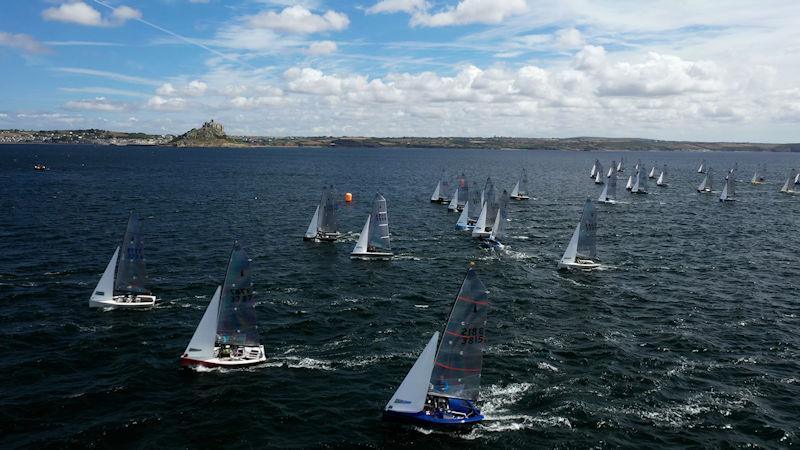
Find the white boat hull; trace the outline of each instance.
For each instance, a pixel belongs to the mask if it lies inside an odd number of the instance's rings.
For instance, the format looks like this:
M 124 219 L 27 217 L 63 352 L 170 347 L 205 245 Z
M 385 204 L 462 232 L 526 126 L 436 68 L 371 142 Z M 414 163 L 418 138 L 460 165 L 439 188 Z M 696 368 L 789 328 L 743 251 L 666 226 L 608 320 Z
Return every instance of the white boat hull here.
M 602 265 L 590 260 L 577 260 L 573 262 L 559 262 L 558 269 L 570 269 L 587 270 L 591 270 L 597 268 Z
M 518 195 L 516 196 L 510 196 L 510 199 L 522 201 L 523 200 L 529 200 L 530 198 L 529 196 L 525 195 Z
M 117 295 L 108 300 L 103 300 L 99 301 L 95 300 L 90 300 L 89 307 L 100 308 L 115 308 L 126 309 L 149 308 L 153 307 L 158 299 L 153 295 L 138 295 L 134 296 L 130 295 Z
M 319 232 L 315 238 L 314 239 L 315 241 L 320 242 L 333 242 L 337 240 L 341 237 L 341 233 L 338 232 L 334 233 L 325 233 Z
M 181 366 L 188 367 L 195 367 L 199 366 L 206 367 L 230 367 L 234 368 L 252 366 L 266 362 L 267 359 L 263 344 L 257 347 L 243 347 L 242 352 L 240 356 L 219 356 L 221 348 L 216 346 L 214 350 L 215 357 L 206 359 L 194 359 L 186 356 L 182 356 L 180 362 Z
M 379 260 L 386 260 L 391 259 L 394 255 L 390 252 L 352 252 L 350 255 L 351 259 L 374 260 L 378 259 Z

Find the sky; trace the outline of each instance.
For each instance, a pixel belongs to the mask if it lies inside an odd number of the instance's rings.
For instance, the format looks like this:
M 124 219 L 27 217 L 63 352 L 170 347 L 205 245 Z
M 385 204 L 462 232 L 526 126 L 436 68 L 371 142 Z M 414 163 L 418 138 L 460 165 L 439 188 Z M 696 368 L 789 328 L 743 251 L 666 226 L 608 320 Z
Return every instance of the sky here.
M 792 0 L 739 1 L 659 0 L 299 0 L 3 0 L 0 28 L 0 129 L 75 129 L 88 128 L 179 134 L 212 118 L 224 124 L 229 134 L 271 136 L 392 136 L 637 137 L 673 140 L 800 142 L 800 2 Z

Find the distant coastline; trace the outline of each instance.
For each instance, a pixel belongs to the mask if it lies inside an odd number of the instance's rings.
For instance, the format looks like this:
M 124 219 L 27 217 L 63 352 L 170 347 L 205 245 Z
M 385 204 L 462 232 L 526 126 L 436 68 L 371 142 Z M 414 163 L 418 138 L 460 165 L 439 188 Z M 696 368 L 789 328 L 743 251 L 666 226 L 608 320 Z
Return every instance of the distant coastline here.
M 77 144 L 123 146 L 228 147 L 366 147 L 480 149 L 499 149 L 583 151 L 742 151 L 785 152 L 800 152 L 800 143 L 779 144 L 771 143 L 675 141 L 631 138 L 578 137 L 565 138 L 465 137 L 335 137 L 331 136 L 303 137 L 228 136 L 221 125 L 213 120 L 180 136 L 117 132 L 98 129 L 38 131 L 16 130 L 0 130 L 0 144 Z

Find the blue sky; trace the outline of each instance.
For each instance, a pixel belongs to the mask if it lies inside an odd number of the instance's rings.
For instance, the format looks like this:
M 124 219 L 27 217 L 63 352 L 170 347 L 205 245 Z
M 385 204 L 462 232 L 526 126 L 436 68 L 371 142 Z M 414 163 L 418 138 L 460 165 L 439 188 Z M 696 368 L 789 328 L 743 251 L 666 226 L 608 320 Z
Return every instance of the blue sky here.
M 212 117 L 224 123 L 229 133 L 254 135 L 503 136 L 634 136 L 666 139 L 800 142 L 800 2 L 698 1 L 366 0 L 362 2 L 266 0 L 6 0 L 0 20 L 0 128 L 52 129 L 91 128 L 178 134 Z

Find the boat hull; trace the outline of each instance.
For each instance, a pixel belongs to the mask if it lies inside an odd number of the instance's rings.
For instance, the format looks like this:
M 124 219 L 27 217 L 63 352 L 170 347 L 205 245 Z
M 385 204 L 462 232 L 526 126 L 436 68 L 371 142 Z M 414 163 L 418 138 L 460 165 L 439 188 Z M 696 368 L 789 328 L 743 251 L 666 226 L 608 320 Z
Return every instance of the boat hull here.
M 352 252 L 350 255 L 351 259 L 374 260 L 386 260 L 391 259 L 394 255 L 390 252 Z
M 415 413 L 405 413 L 390 411 L 384 411 L 383 416 L 383 420 L 390 421 L 423 425 L 443 426 L 448 427 L 469 425 L 477 423 L 483 420 L 484 416 L 479 413 L 470 417 L 455 417 L 451 418 L 445 417 L 437 417 L 428 414 L 423 411 Z
M 152 308 L 155 304 L 157 300 L 156 296 L 151 295 L 124 296 L 120 295 L 112 297 L 110 300 L 98 301 L 90 300 L 89 306 L 95 308 L 107 308 L 130 309 L 139 309 Z
M 602 265 L 593 261 L 587 261 L 579 262 L 574 262 L 568 263 L 560 262 L 558 266 L 561 270 L 592 270 L 600 267 Z
M 183 355 L 180 359 L 180 365 L 187 368 L 196 367 L 205 367 L 209 368 L 220 367 L 236 368 L 241 367 L 248 367 L 264 363 L 267 359 L 263 345 L 258 347 L 259 351 L 259 356 L 256 358 L 222 358 L 216 357 L 204 360 L 189 358 Z M 249 349 L 253 347 L 245 347 Z
M 609 200 L 598 200 L 598 203 L 611 204 L 616 204 L 617 202 L 616 200 L 612 200 L 608 199 Z
M 530 197 L 525 195 L 520 195 L 516 196 L 510 196 L 510 199 L 521 201 L 528 200 L 530 199 Z
M 318 233 L 314 240 L 320 242 L 334 242 L 340 238 L 341 237 L 341 233 L 336 232 L 338 233 Z

